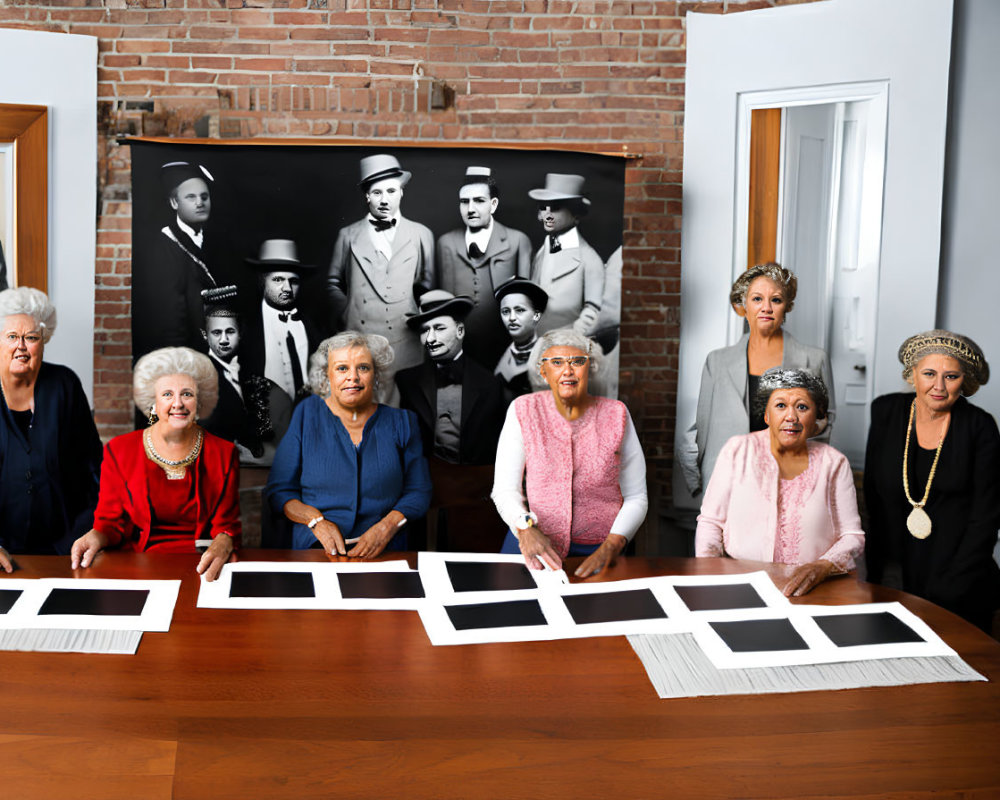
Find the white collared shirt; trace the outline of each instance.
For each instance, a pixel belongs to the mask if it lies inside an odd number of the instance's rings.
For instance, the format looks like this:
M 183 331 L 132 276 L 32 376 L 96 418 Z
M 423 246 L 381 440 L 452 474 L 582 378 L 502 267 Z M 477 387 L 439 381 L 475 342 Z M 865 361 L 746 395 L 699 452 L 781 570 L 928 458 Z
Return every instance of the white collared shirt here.
M 187 234 L 199 249 L 203 247 L 203 241 L 204 227 L 196 233 L 193 228 L 181 220 L 179 215 L 176 220 L 178 228 Z
M 467 252 L 471 244 L 475 243 L 480 250 L 484 255 L 487 250 L 494 226 L 492 216 L 488 226 L 477 231 L 473 231 L 467 227 L 465 234 L 465 243 Z
M 551 234 L 543 242 L 543 248 L 539 281 L 542 286 L 546 287 L 546 282 L 551 279 L 551 273 L 554 268 L 553 264 L 558 254 L 550 252 Z M 563 250 L 580 247 L 579 229 L 575 226 L 556 236 Z
M 222 375 L 235 390 L 242 400 L 242 392 L 239 377 L 240 366 L 238 360 L 238 355 L 234 355 L 229 362 L 225 362 L 216 355 L 215 352 L 210 350 L 209 355 L 212 360 L 222 368 Z
M 284 313 L 262 301 L 261 305 L 265 350 L 265 377 L 281 387 L 293 399 L 296 393 L 290 355 L 287 346 L 287 334 L 291 332 L 294 339 L 303 381 L 308 381 L 308 340 L 304 324 L 301 320 L 282 320 L 279 315 Z M 296 309 L 290 309 L 288 315 L 294 314 Z
M 391 219 L 394 219 L 396 224 L 382 231 L 377 230 L 370 222 L 376 219 L 370 214 L 367 216 L 370 239 L 377 252 L 385 256 L 386 260 L 391 260 L 393 250 L 392 247 L 396 233 L 397 232 L 401 215 L 397 212 Z

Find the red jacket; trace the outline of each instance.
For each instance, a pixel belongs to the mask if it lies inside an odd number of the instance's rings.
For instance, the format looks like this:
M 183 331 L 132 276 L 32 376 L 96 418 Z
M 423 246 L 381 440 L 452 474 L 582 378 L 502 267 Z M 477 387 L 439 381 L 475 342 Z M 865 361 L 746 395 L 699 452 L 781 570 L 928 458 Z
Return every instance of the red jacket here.
M 101 472 L 100 491 L 94 522 L 94 529 L 109 537 L 111 545 L 118 545 L 124 539 L 131 540 L 135 531 L 139 533 L 138 540 L 131 543 L 136 551 L 145 551 L 149 541 L 152 515 L 145 469 L 147 459 L 143 446 L 142 429 L 113 438 L 106 446 Z M 232 443 L 205 432 L 201 453 L 193 467 L 198 507 L 198 526 L 194 538 L 213 538 L 221 533 L 229 533 L 237 544 L 241 531 L 238 491 L 239 487 L 239 464 L 237 450 Z

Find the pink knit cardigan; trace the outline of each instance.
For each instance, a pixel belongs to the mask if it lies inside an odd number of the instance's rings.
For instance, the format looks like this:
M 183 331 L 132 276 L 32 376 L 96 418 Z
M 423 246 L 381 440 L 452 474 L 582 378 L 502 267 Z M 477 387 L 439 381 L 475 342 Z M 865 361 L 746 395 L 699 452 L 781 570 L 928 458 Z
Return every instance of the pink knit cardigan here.
M 557 410 L 550 392 L 538 392 L 518 397 L 514 402 L 524 444 L 526 460 L 525 483 L 529 508 L 538 516 L 538 528 L 548 536 L 560 557 L 566 557 L 571 542 L 581 544 L 598 544 L 604 541 L 623 503 L 619 482 L 620 454 L 627 416 L 626 407 L 619 401 L 596 396 L 582 416 L 574 421 L 566 420 Z

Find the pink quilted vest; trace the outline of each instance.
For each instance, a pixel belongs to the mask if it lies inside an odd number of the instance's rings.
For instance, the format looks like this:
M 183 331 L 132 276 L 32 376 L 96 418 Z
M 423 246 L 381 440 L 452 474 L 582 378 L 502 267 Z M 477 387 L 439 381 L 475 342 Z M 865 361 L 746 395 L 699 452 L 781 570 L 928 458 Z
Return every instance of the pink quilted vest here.
M 620 401 L 596 396 L 581 418 L 570 422 L 557 411 L 551 394 L 546 391 L 521 396 L 514 401 L 526 453 L 525 483 L 529 509 L 538 516 L 538 528 L 548 536 L 561 557 L 566 557 L 571 542 L 579 544 L 599 544 L 606 538 L 623 502 L 619 484 L 621 446 L 625 428 L 627 411 Z

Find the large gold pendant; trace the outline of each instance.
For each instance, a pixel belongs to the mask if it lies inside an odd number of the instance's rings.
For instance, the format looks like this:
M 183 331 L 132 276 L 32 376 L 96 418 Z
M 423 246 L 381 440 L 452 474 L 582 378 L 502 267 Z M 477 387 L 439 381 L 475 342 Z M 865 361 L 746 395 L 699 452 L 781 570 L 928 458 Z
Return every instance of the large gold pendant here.
M 918 539 L 925 539 L 930 535 L 932 528 L 932 521 L 922 507 L 915 506 L 908 516 L 907 521 L 907 528 L 914 537 Z

